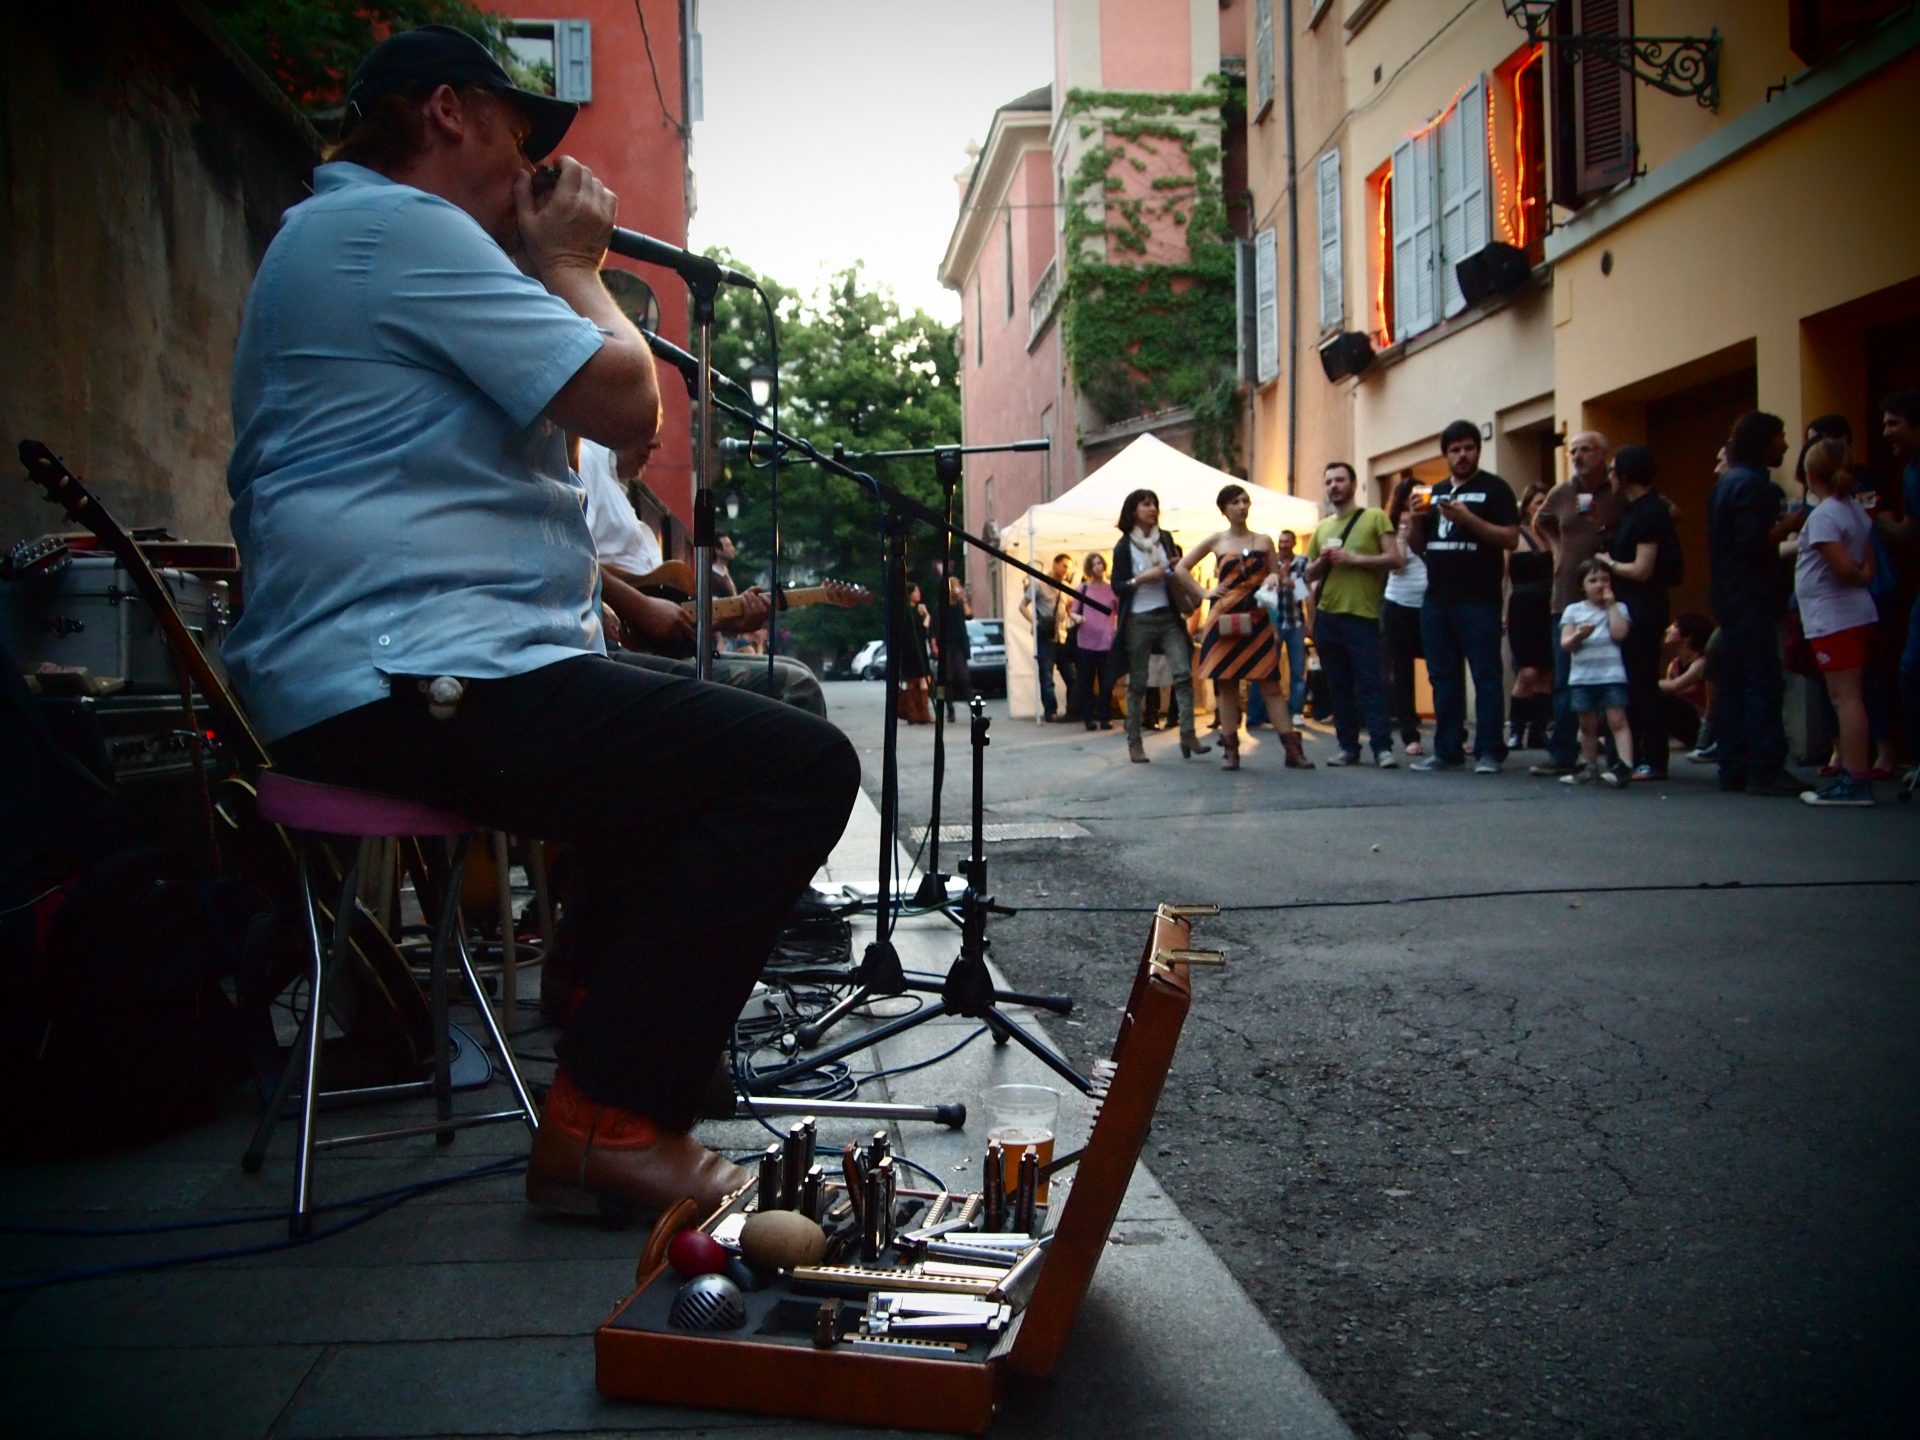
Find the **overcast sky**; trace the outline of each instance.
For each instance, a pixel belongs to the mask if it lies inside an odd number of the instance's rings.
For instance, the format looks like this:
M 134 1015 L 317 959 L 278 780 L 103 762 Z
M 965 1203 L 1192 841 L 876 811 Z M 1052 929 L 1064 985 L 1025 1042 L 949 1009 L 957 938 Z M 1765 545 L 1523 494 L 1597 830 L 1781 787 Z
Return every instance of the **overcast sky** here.
M 1051 0 L 702 0 L 700 22 L 704 46 L 704 120 L 693 128 L 698 210 L 690 229 L 693 248 L 723 245 L 752 267 L 788 286 L 811 292 L 818 278 L 859 259 L 873 279 L 892 288 L 906 311 L 921 307 L 945 322 L 959 319 L 958 297 L 941 287 L 935 275 L 957 216 L 958 194 L 953 177 L 967 164 L 966 143 L 984 141 L 996 107 L 1051 80 Z

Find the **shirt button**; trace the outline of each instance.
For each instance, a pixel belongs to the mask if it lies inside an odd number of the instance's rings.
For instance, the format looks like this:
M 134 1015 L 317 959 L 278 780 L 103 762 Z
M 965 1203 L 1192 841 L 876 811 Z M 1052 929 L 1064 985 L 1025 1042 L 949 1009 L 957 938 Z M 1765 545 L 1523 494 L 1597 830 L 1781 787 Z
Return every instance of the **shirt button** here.
M 390 636 L 382 634 L 378 639 L 378 644 L 383 647 L 389 646 L 391 642 Z

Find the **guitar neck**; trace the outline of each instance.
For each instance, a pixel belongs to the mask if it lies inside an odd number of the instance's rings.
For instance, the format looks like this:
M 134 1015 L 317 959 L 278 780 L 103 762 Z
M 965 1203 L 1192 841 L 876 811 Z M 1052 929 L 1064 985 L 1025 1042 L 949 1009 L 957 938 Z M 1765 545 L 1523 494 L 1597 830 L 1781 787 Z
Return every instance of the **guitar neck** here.
M 826 586 L 812 586 L 781 591 L 782 609 L 795 609 L 835 602 L 835 598 Z M 734 619 L 745 613 L 746 601 L 742 596 L 716 597 L 712 600 L 713 617 L 716 622 Z M 693 601 L 682 606 L 690 613 L 694 611 Z

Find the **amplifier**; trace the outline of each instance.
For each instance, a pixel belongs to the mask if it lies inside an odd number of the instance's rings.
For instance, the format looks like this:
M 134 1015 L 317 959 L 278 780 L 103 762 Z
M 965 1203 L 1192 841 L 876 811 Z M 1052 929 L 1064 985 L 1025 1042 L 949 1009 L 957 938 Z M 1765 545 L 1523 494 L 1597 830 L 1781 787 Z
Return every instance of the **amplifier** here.
M 0 585 L 0 644 L 26 672 L 47 664 L 84 669 L 97 677 L 121 677 L 130 691 L 178 691 L 177 675 L 164 633 L 125 570 L 110 556 L 78 554 L 53 573 L 29 575 Z M 172 592 L 184 620 L 216 668 L 228 614 L 224 582 L 211 582 L 178 569 L 158 571 Z
M 192 738 L 177 698 L 123 693 L 99 697 L 38 697 L 39 710 L 58 744 L 91 770 L 113 790 L 131 835 L 143 844 L 173 847 L 197 855 L 207 842 Z
M 39 705 L 50 729 L 66 748 L 111 783 L 127 776 L 190 770 L 194 760 L 194 745 L 178 696 L 122 693 L 97 697 L 40 697 Z

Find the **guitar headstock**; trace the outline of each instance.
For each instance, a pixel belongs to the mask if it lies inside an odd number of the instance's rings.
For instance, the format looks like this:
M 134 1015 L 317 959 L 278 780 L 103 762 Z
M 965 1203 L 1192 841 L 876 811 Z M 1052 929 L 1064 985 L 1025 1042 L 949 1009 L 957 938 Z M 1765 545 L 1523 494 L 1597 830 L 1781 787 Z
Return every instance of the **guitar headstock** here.
M 875 599 L 873 592 L 864 586 L 828 579 L 823 582 L 824 603 L 849 608 L 870 603 Z
M 18 445 L 19 456 L 28 473 L 28 478 L 42 487 L 50 500 L 62 507 L 72 519 L 91 528 L 91 522 L 87 512 L 95 503 L 79 480 L 43 442 L 24 438 Z
M 16 542 L 0 559 L 0 580 L 18 581 L 37 574 L 56 574 L 70 563 L 72 552 L 66 540 L 56 535 L 35 540 Z

